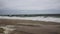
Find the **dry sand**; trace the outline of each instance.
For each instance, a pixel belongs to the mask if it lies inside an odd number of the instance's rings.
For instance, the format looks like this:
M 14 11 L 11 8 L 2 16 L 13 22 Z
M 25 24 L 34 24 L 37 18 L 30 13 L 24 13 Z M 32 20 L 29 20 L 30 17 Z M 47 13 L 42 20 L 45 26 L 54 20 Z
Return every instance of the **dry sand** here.
M 15 30 L 9 34 L 60 34 L 60 23 L 50 22 L 37 21 L 28 20 L 24 20 L 12 19 L 0 19 L 0 26 L 11 25 L 15 25 L 16 26 L 16 30 Z

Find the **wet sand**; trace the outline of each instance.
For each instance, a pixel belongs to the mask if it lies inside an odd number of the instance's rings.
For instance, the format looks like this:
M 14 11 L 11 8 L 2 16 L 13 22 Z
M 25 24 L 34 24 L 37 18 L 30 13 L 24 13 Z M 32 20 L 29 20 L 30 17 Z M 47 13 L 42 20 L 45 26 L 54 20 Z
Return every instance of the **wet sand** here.
M 60 23 L 54 22 L 48 22 L 42 21 L 38 21 L 26 20 L 14 19 L 0 19 L 0 24 L 3 24 L 10 25 L 8 24 L 13 25 L 19 23 L 27 23 L 38 24 L 50 25 L 60 25 Z
M 16 26 L 16 30 L 15 30 L 9 34 L 60 34 L 60 23 L 52 22 L 48 22 L 38 21 L 26 20 L 13 19 L 0 19 L 0 26 L 11 25 L 15 25 Z

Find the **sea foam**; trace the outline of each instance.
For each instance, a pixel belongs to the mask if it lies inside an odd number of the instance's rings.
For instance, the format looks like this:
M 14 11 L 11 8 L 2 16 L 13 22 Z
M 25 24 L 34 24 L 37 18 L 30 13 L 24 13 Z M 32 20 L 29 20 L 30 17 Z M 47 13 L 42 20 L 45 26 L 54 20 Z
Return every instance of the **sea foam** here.
M 4 16 L 0 16 L 0 19 L 16 19 L 27 20 L 39 21 L 43 21 L 50 22 L 56 22 L 60 23 L 60 18 L 56 17 L 46 17 L 42 16 L 32 17 L 12 17 Z

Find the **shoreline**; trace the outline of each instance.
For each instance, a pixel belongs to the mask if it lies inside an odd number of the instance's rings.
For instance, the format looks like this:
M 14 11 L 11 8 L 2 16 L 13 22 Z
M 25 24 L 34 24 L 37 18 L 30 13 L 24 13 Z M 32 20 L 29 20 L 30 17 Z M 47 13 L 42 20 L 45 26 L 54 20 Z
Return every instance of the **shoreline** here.
M 0 19 L 10 19 L 21 20 L 27 20 L 38 21 L 50 22 L 53 22 L 60 23 L 60 18 L 54 17 L 46 17 L 42 16 L 32 17 L 12 17 L 4 16 L 0 16 Z
M 0 17 L 0 26 L 2 26 L 3 30 L 4 28 L 6 33 L 17 34 L 53 34 L 57 33 L 60 34 L 60 23 L 54 22 L 49 22 L 41 21 L 29 20 L 23 19 L 19 19 L 15 18 L 17 19 L 13 19 L 10 17 L 11 18 L 8 17 L 7 19 L 7 16 L 4 20 L 3 16 L 1 19 Z M 13 18 L 14 18 L 14 17 L 13 16 Z M 15 29 L 17 30 L 14 30 Z

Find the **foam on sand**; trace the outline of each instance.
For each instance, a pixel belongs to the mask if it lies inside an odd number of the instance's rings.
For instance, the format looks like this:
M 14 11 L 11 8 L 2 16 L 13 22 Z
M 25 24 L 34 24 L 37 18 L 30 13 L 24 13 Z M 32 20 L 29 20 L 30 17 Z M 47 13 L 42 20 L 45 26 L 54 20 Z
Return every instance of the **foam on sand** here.
M 17 29 L 13 28 L 16 26 L 12 25 L 7 25 L 5 26 L 0 26 L 1 29 L 2 27 L 5 31 L 4 30 L 4 34 L 8 34 L 13 31 Z

